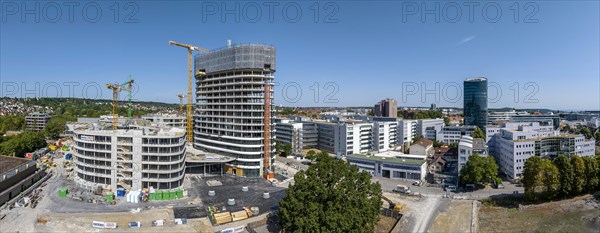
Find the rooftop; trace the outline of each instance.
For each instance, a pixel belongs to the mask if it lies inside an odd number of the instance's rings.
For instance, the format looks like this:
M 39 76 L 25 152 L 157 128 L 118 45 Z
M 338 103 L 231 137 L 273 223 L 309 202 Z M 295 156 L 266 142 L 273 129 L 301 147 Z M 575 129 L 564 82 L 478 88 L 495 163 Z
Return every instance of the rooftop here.
M 422 159 L 413 159 L 399 158 L 393 157 L 375 156 L 371 155 L 355 154 L 351 154 L 346 157 L 350 158 L 373 161 L 389 163 L 403 164 L 416 165 L 421 165 L 425 163 L 426 161 Z
M 473 78 L 469 78 L 465 79 L 465 82 L 476 82 L 487 81 L 487 78 L 483 77 L 477 77 Z
M 515 142 L 529 142 L 536 141 L 544 139 L 555 138 L 570 138 L 583 137 L 583 135 L 579 135 L 563 133 L 558 134 L 560 135 L 546 136 L 544 136 L 532 138 L 521 140 L 512 140 Z M 584 140 L 587 142 L 591 142 L 591 140 L 587 139 Z
M 5 156 L 0 155 L 0 174 L 2 174 L 8 171 L 16 168 L 21 165 L 31 161 L 30 159 L 21 158 L 17 157 Z
M 433 145 L 433 141 L 425 138 L 422 138 L 420 139 L 415 142 L 411 144 L 411 146 L 414 145 L 420 145 L 424 147 L 425 148 L 430 146 Z
M 185 134 L 185 130 L 177 127 L 159 126 L 150 126 L 150 121 L 136 119 L 136 120 L 122 124 L 118 127 L 126 128 L 128 129 L 121 129 L 113 130 L 109 123 L 92 123 L 82 122 L 72 123 L 68 124 L 69 129 L 75 131 L 79 134 L 110 135 L 128 135 L 133 136 L 137 135 L 162 136 L 180 136 Z

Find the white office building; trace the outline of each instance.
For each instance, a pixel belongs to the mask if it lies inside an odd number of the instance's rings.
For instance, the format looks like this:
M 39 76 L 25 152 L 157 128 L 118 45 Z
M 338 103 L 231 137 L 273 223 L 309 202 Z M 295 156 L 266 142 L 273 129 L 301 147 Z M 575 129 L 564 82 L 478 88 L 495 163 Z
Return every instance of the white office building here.
M 436 136 L 436 140 L 442 142 L 447 145 L 454 143 L 459 143 L 462 137 L 466 135 L 469 136 L 471 135 L 476 127 L 477 126 L 468 125 L 465 125 L 461 126 L 446 126 L 442 127 L 442 130 L 438 132 Z
M 460 175 L 460 172 L 474 152 L 478 152 L 479 156 L 485 157 L 488 156 L 488 147 L 485 142 L 483 138 L 474 138 L 464 135 L 461 139 L 458 144 L 458 172 Z
M 399 120 L 398 123 L 399 130 L 398 131 L 398 138 L 399 136 L 398 143 L 400 145 L 402 145 L 408 148 L 414 137 L 417 136 L 417 121 L 415 120 Z
M 525 111 L 517 111 L 513 110 L 507 111 L 489 111 L 488 114 L 488 124 L 492 124 L 495 122 L 506 121 L 510 121 L 511 117 L 516 116 L 529 115 L 529 113 Z
M 283 144 L 290 144 L 292 149 L 292 153 L 301 153 L 303 146 L 303 123 L 297 122 L 292 121 L 288 119 L 283 119 L 277 118 L 274 119 L 275 125 L 275 138 L 276 142 Z
M 586 140 L 583 135 L 561 134 L 558 130 L 554 130 L 553 126 L 541 126 L 539 122 L 532 122 L 528 123 L 516 123 L 508 124 L 492 137 L 488 142 L 490 154 L 494 156 L 499 166 L 501 171 L 511 178 L 521 178 L 525 161 L 532 156 L 541 156 L 545 158 L 553 158 L 561 154 L 569 156 L 573 155 L 586 156 L 593 156 L 595 152 L 594 142 L 590 140 Z
M 373 137 L 374 141 L 373 146 L 373 151 L 386 151 L 395 148 L 398 144 L 398 122 L 373 122 Z
M 441 131 L 444 125 L 444 120 L 442 119 L 422 119 L 417 121 L 417 135 L 425 138 L 431 140 L 436 140 L 436 138 L 437 132 Z

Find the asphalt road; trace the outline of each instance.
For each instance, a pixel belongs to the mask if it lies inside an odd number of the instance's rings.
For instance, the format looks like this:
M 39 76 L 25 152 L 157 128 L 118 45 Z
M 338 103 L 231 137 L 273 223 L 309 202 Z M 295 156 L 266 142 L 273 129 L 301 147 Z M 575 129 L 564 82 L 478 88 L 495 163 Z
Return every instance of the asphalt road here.
M 446 195 L 468 199 L 485 199 L 491 196 L 500 195 L 513 194 L 515 191 L 521 194 L 524 192 L 524 188 L 515 185 L 508 182 L 503 182 L 505 189 L 496 189 L 489 187 L 482 189 L 477 190 L 470 192 L 448 192 L 444 191 L 442 187 L 428 187 L 424 184 L 420 186 L 413 186 L 411 181 L 398 180 L 386 178 L 377 177 L 373 177 L 371 182 L 380 182 L 383 191 L 391 192 L 395 189 L 397 185 L 405 185 L 409 187 L 413 193 L 419 193 L 424 196 L 429 197 L 441 197 Z

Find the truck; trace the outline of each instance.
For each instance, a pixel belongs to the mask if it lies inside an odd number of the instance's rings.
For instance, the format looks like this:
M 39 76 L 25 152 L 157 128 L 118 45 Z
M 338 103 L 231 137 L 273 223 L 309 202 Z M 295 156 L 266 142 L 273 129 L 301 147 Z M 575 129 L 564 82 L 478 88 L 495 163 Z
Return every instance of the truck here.
M 392 191 L 398 193 L 411 194 L 411 192 L 410 188 L 405 185 L 397 185 L 395 189 Z

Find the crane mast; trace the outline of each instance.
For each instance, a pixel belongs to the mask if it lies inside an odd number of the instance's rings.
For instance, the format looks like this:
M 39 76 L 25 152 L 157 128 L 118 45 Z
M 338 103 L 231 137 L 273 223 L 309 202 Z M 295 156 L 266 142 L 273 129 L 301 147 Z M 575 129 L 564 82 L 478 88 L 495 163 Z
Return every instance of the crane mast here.
M 180 102 L 179 107 L 179 114 L 182 115 L 183 113 L 183 98 L 186 96 L 183 94 L 177 94 L 177 98 L 178 97 Z
M 113 91 L 112 100 L 112 129 L 117 131 L 118 127 L 118 106 L 119 94 L 121 91 L 125 91 L 129 92 L 128 95 L 129 102 L 128 111 L 128 117 L 131 118 L 132 108 L 131 110 L 132 89 L 134 81 L 134 80 L 130 78 L 130 79 L 122 84 L 115 83 L 113 84 L 107 83 L 106 86 L 107 88 L 112 90 Z
M 192 114 L 192 88 L 193 84 L 192 80 L 193 76 L 192 67 L 192 52 L 195 51 L 206 53 L 208 52 L 208 50 L 194 45 L 188 44 L 184 44 L 172 41 L 169 41 L 169 45 L 174 45 L 180 47 L 186 48 L 188 52 L 188 80 L 187 103 L 187 113 L 186 122 L 187 120 L 186 129 L 186 136 L 187 142 L 191 143 L 193 140 L 193 135 L 192 131 L 193 127 Z

